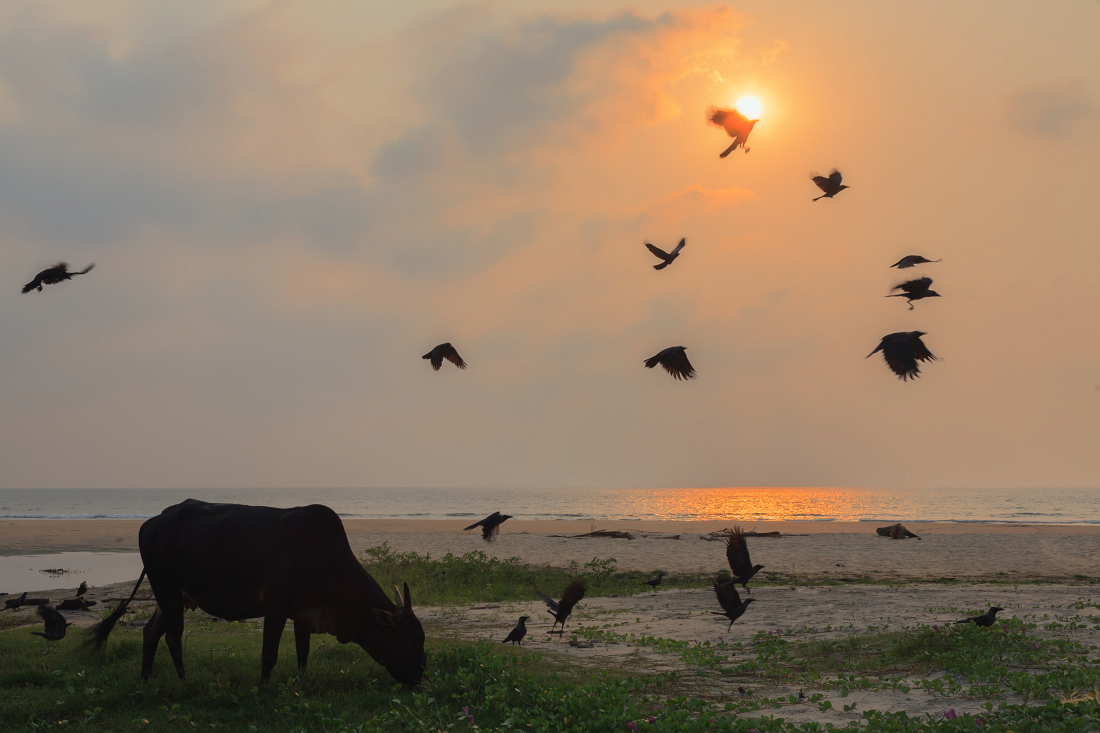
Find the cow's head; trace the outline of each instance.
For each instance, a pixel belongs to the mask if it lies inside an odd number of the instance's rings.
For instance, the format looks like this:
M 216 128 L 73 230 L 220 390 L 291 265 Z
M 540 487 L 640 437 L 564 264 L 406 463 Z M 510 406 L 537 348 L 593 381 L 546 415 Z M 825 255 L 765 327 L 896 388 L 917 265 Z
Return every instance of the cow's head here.
M 424 649 L 425 635 L 420 622 L 413 612 L 409 587 L 405 582 L 403 597 L 394 585 L 394 601 L 396 608 L 393 612 L 378 608 L 370 609 L 374 620 L 381 628 L 381 638 L 373 639 L 370 645 L 363 644 L 375 659 L 387 669 L 393 677 L 404 684 L 415 685 L 421 681 L 426 667 L 426 657 Z

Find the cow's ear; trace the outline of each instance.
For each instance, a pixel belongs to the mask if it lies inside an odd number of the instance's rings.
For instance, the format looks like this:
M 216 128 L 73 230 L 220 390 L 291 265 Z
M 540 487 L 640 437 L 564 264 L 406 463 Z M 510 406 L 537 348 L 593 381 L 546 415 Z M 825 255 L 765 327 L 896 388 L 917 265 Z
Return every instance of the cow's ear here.
M 371 612 L 376 622 L 383 626 L 395 626 L 394 614 L 383 609 L 373 608 Z

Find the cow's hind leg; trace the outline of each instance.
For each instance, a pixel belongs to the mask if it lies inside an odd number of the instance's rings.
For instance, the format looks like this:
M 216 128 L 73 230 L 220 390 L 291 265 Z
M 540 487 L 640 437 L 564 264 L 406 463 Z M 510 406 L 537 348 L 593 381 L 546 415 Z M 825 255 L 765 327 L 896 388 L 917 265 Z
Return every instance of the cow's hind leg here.
M 182 652 L 182 639 L 184 627 L 184 610 L 182 603 L 177 607 L 165 612 L 165 640 L 180 680 L 185 678 Z
M 152 673 L 154 658 L 160 639 L 165 633 L 165 626 L 163 613 L 158 605 L 153 615 L 143 628 L 142 680 L 148 680 Z
M 286 613 L 268 612 L 264 618 L 263 643 L 261 661 L 261 682 L 266 682 L 270 677 L 271 672 L 277 662 L 279 645 L 288 617 Z
M 308 625 L 304 622 L 295 620 L 294 624 L 295 644 L 297 660 L 299 670 L 305 669 L 310 649 L 310 642 L 311 632 Z

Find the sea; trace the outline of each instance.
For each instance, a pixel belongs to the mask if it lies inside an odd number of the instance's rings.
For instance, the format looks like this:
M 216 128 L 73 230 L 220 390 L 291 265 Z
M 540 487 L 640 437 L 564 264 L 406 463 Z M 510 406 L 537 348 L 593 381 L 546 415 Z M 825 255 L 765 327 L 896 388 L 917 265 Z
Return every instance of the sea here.
M 187 498 L 279 507 L 326 504 L 344 518 L 445 519 L 480 517 L 498 510 L 526 520 L 613 520 L 848 521 L 1100 524 L 1100 488 L 1040 489 L 975 489 L 788 487 L 728 487 L 724 488 L 548 488 L 475 488 L 141 489 L 0 489 L 0 519 L 90 519 L 147 518 Z

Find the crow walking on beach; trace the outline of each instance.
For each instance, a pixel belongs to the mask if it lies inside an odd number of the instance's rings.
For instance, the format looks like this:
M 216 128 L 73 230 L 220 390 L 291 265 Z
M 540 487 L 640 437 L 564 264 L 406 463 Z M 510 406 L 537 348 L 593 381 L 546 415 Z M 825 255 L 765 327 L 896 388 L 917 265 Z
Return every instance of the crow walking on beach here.
M 1005 610 L 1000 607 L 991 607 L 986 613 L 979 616 L 966 618 L 953 623 L 960 624 L 973 623 L 982 627 L 988 627 L 992 626 L 996 619 L 997 612 Z
M 644 584 L 648 585 L 655 590 L 657 586 L 661 584 L 663 577 L 666 573 L 662 571 L 658 571 L 656 578 L 643 581 L 643 585 Z
M 14 610 L 23 607 L 26 603 L 27 592 L 23 592 L 21 596 L 13 599 L 9 599 L 5 600 L 5 605 L 3 610 Z
M 87 592 L 88 588 L 86 581 L 82 581 L 76 592 L 76 597 L 81 597 Z
M 665 348 L 657 354 L 645 360 L 645 368 L 653 368 L 659 364 L 673 377 L 677 380 L 693 379 L 697 375 L 686 355 L 686 347 L 680 346 Z
M 73 272 L 68 271 L 68 264 L 64 262 L 60 262 L 56 265 L 38 273 L 32 281 L 23 286 L 22 293 L 27 293 L 33 290 L 42 291 L 44 285 L 52 284 L 56 284 L 66 280 L 70 280 L 72 276 L 86 274 L 95 267 L 94 263 L 90 264 L 88 267 L 81 271 Z
M 724 151 L 720 154 L 720 158 L 724 158 L 741 146 L 746 154 L 751 150 L 746 145 L 749 136 L 759 119 L 750 120 L 740 112 L 735 109 L 728 109 L 711 107 L 708 114 L 708 119 L 712 124 L 724 128 L 729 136 L 733 138 L 733 143 Z
M 503 515 L 498 511 L 479 521 L 465 528 L 464 531 L 469 531 L 478 527 L 482 527 L 482 536 L 484 541 L 489 542 L 493 542 L 499 533 L 499 528 L 502 523 L 508 519 L 512 518 L 511 515 Z
M 522 646 L 522 641 L 527 633 L 525 622 L 530 619 L 528 616 L 524 615 L 519 618 L 517 624 L 509 633 L 502 643 L 507 643 L 511 642 L 513 646 L 519 642 Z
M 551 631 L 560 623 L 564 633 L 564 626 L 576 603 L 583 599 L 587 588 L 584 582 L 578 579 L 573 581 L 565 588 L 559 601 L 555 601 L 535 587 L 536 592 L 548 607 L 548 612 L 556 619 Z
M 941 297 L 939 293 L 930 289 L 933 280 L 927 276 L 922 278 L 910 280 L 896 286 L 891 290 L 902 290 L 903 292 L 885 296 L 886 297 L 904 297 L 908 299 L 909 306 L 909 310 L 913 310 L 914 306 L 913 301 L 929 297 Z
M 443 360 L 446 359 L 460 369 L 466 370 L 467 365 L 452 345 L 448 342 L 436 346 L 429 352 L 421 357 L 430 361 L 433 370 L 437 371 L 441 368 Z
M 901 269 L 911 268 L 918 264 L 929 263 L 935 263 L 943 260 L 930 260 L 918 255 L 910 255 L 900 259 L 899 261 L 890 266 L 891 267 Z
M 759 570 L 763 569 L 764 565 L 752 565 L 744 533 L 738 525 L 727 535 L 726 557 L 734 578 L 733 583 L 740 583 L 747 592 L 752 593 L 747 587 L 747 583 Z
M 933 361 L 938 360 L 924 344 L 920 337 L 927 332 L 913 331 L 892 333 L 883 337 L 878 345 L 865 359 L 881 350 L 885 360 L 891 370 L 904 381 L 908 379 L 915 379 L 919 377 L 918 361 Z
M 676 247 L 672 252 L 668 253 L 645 240 L 644 244 L 651 253 L 663 261 L 653 267 L 657 270 L 663 269 L 669 265 L 680 256 L 680 252 L 684 247 L 686 243 L 686 238 L 682 238 Z
M 828 177 L 817 175 L 812 175 L 811 179 L 824 193 L 820 196 L 812 200 L 815 201 L 826 197 L 831 198 L 843 190 L 850 187 L 842 184 L 842 174 L 834 168 Z
M 715 579 L 713 588 L 718 601 L 723 610 L 722 612 L 712 611 L 712 614 L 726 616 L 729 620 L 727 631 L 732 627 L 732 623 L 743 615 L 748 605 L 756 600 L 751 598 L 742 601 L 736 589 L 736 580 L 722 583 Z

